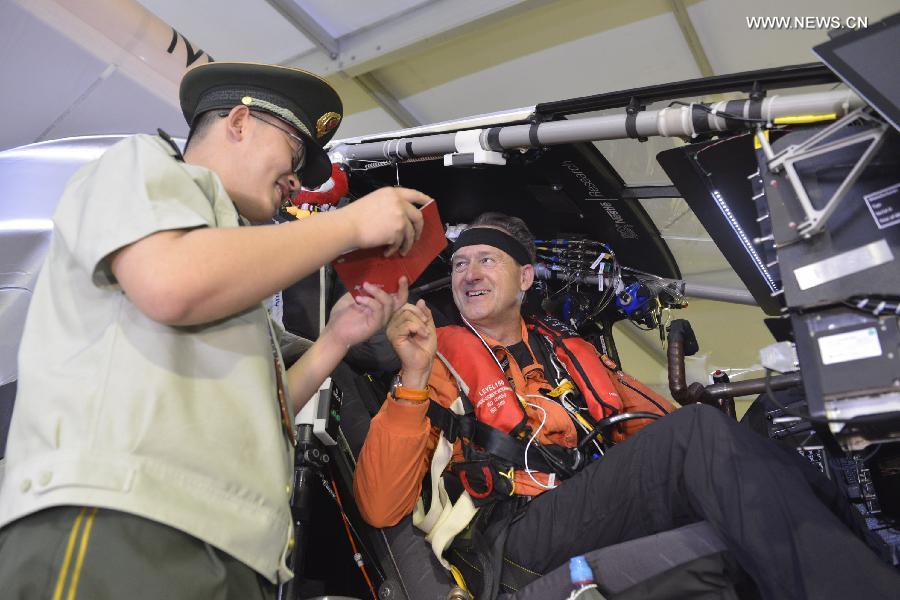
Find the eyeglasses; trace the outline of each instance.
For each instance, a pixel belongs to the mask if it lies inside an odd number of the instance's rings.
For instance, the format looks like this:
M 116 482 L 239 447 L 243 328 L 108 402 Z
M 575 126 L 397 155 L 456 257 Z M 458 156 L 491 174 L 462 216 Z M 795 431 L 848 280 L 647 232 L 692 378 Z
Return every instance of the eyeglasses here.
M 303 139 L 284 128 L 259 116 L 252 112 L 248 112 L 250 116 L 279 130 L 286 134 L 291 139 L 297 142 L 297 149 L 292 156 L 292 165 L 291 169 L 299 179 L 302 170 L 305 165 L 305 143 Z M 289 142 L 292 150 L 294 146 Z

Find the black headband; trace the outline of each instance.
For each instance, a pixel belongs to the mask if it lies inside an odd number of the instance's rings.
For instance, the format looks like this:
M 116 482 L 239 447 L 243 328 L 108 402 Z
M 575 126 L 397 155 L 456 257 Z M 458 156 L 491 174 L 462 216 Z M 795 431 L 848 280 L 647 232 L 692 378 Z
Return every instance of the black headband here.
M 521 265 L 532 264 L 532 260 L 529 252 L 521 242 L 501 230 L 491 227 L 475 227 L 463 231 L 458 237 L 453 248 L 453 254 L 463 247 L 483 244 L 497 248 L 508 254 Z

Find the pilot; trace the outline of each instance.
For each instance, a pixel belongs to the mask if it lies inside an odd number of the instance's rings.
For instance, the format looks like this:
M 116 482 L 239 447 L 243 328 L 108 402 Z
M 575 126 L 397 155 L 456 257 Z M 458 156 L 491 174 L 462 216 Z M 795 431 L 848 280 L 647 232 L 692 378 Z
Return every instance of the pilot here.
M 166 134 L 130 136 L 78 171 L 67 184 L 54 217 L 54 236 L 31 302 L 20 350 L 18 395 L 8 440 L 7 464 L 0 494 L 0 583 L 4 598 L 274 598 L 276 584 L 292 576 L 284 561 L 293 544 L 290 509 L 295 414 L 352 345 L 382 328 L 392 312 L 406 300 L 406 281 L 395 297 L 368 285 L 369 297 L 340 299 L 317 343 L 286 372 L 272 323 L 263 301 L 351 248 L 387 246 L 387 253 L 406 253 L 422 229 L 417 207 L 430 199 L 416 191 L 398 188 L 381 189 L 342 209 L 283 225 L 270 225 L 277 210 L 300 186 L 315 187 L 327 180 L 332 168 L 323 147 L 334 134 L 343 112 L 339 96 L 324 80 L 301 70 L 261 64 L 214 62 L 188 71 L 181 84 L 179 101 L 191 131 L 184 156 Z
M 490 548 L 480 558 L 500 573 L 500 555 L 533 573 L 544 573 L 585 552 L 702 520 L 709 521 L 766 598 L 896 598 L 900 580 L 860 539 L 865 530 L 840 492 L 796 453 L 762 437 L 708 406 L 696 404 L 674 410 L 666 401 L 624 373 L 559 323 L 547 318 L 522 318 L 521 300 L 534 281 L 535 245 L 526 225 L 518 218 L 488 212 L 475 220 L 456 240 L 452 256 L 451 292 L 462 324 L 437 328 L 424 301 L 403 306 L 391 319 L 386 332 L 403 365 L 398 380 L 370 427 L 354 476 L 355 495 L 363 517 L 375 527 L 391 526 L 412 512 L 414 524 L 426 532 L 437 557 L 448 567 L 446 548 L 467 549 L 478 534 Z M 607 450 L 593 439 L 594 426 L 602 419 L 626 412 L 666 414 L 661 418 L 626 421 L 606 431 L 608 440 L 620 441 Z M 497 593 L 498 580 L 478 584 L 482 597 Z M 472 574 L 457 560 L 453 565 Z M 503 561 L 504 579 L 510 563 Z

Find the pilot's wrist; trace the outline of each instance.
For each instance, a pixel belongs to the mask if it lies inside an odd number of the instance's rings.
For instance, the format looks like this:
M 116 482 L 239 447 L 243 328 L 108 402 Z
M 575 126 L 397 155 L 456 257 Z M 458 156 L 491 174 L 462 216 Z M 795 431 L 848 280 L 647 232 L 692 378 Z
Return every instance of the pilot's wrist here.
M 423 381 L 422 377 L 405 376 L 396 376 L 391 387 L 391 394 L 394 400 L 402 404 L 419 404 L 426 403 L 429 398 L 429 390 L 427 386 L 427 377 Z M 406 382 L 410 382 L 409 386 Z
M 425 372 L 407 371 L 405 370 L 401 372 L 399 380 L 401 385 L 404 387 L 414 389 L 426 389 L 430 375 L 430 372 Z

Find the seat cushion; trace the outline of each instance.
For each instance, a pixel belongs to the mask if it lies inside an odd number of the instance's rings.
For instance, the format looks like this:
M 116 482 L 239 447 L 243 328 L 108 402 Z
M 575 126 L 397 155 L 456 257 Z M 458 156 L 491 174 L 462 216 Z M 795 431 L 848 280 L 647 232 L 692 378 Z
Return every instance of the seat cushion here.
M 688 567 L 691 562 L 701 558 L 723 554 L 726 550 L 725 544 L 707 522 L 699 522 L 680 528 L 602 548 L 585 555 L 592 569 L 598 586 L 606 593 L 617 594 L 678 567 Z M 564 564 L 512 595 L 500 596 L 509 600 L 527 600 L 543 598 L 562 597 L 572 590 L 568 564 Z M 726 562 L 714 559 L 698 563 L 697 567 L 703 572 L 711 570 L 720 572 L 727 568 Z M 722 585 L 729 587 L 727 578 L 712 578 L 722 580 Z M 713 583 L 714 589 L 719 584 Z

